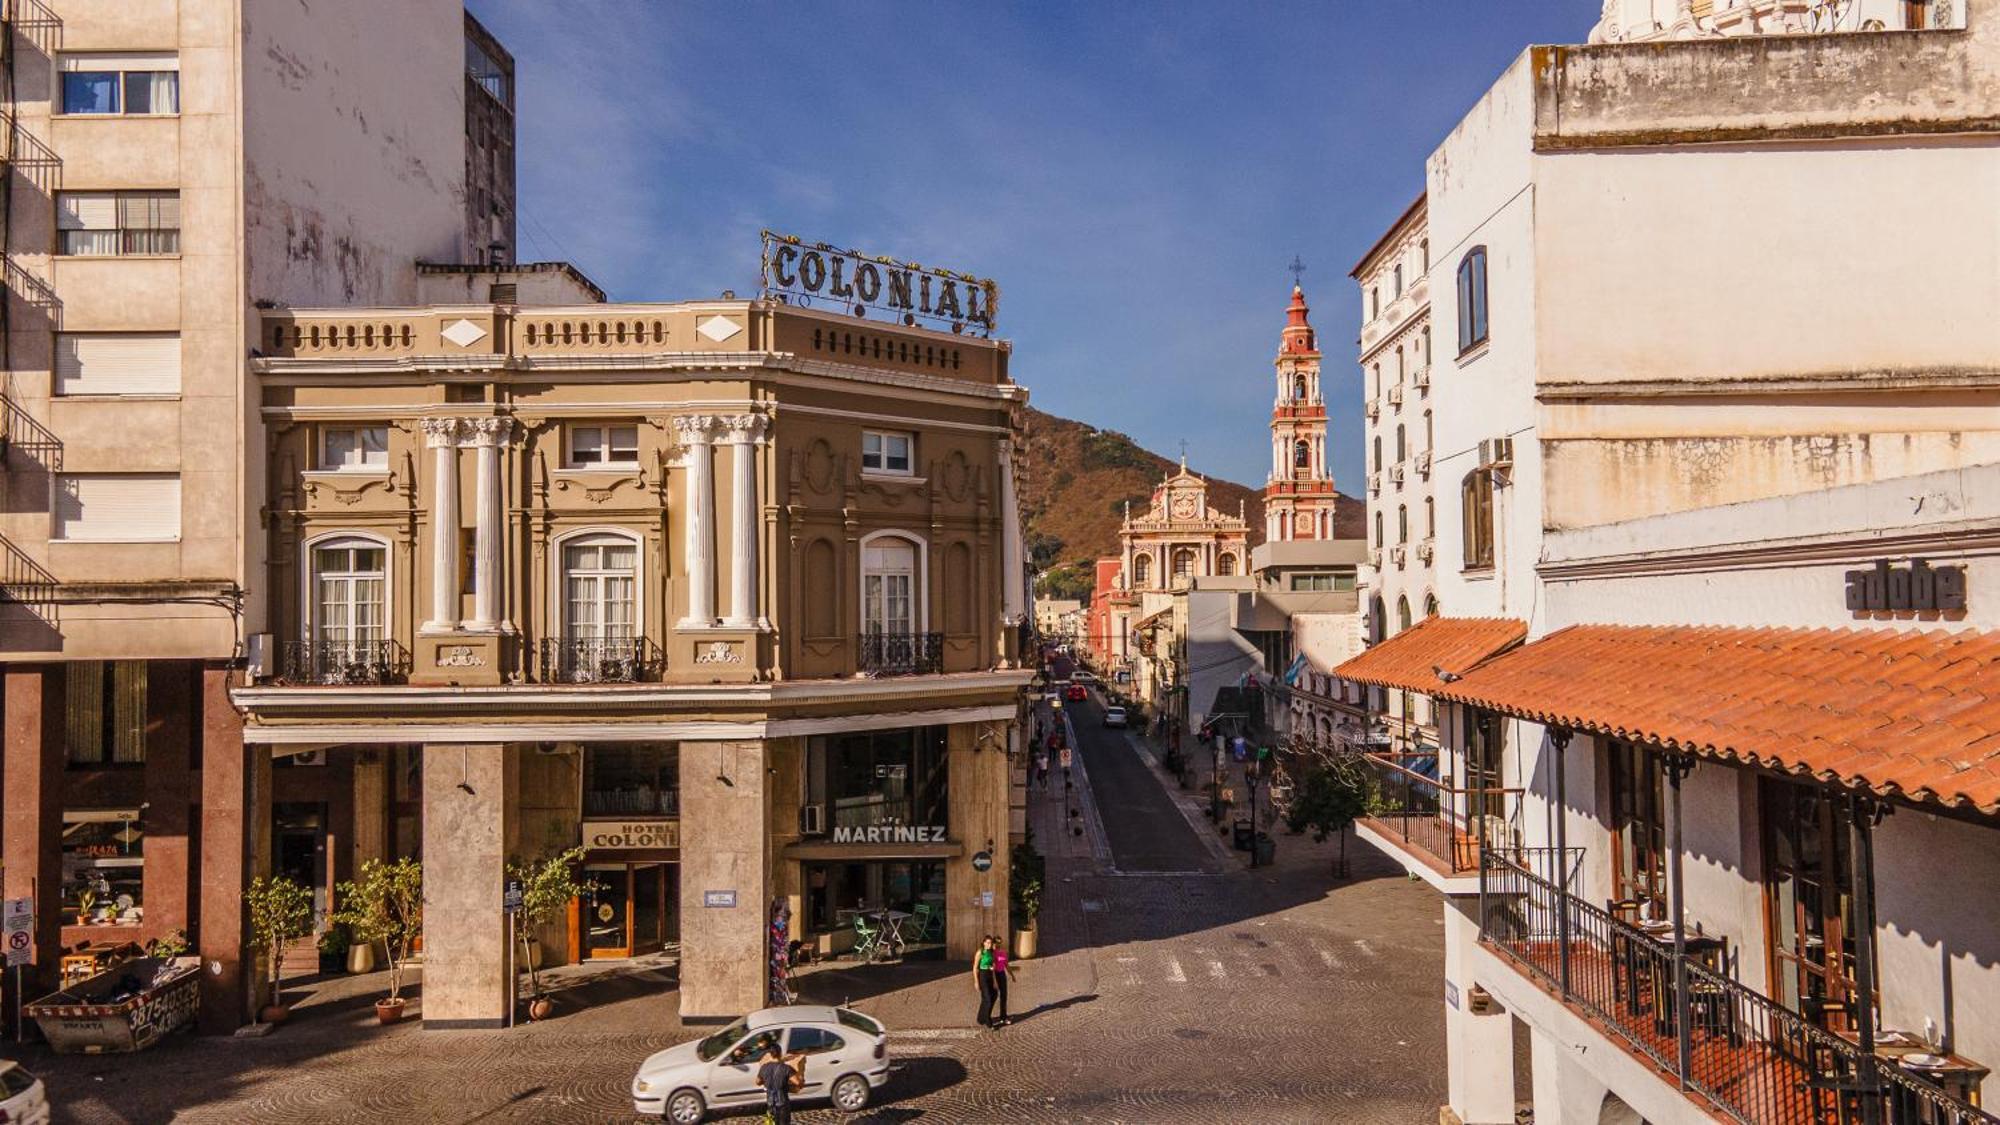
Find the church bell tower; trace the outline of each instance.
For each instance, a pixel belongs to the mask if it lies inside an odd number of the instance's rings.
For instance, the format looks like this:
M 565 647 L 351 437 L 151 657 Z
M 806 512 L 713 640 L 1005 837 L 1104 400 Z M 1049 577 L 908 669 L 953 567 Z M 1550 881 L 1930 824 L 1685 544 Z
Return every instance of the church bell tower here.
M 1302 287 L 1294 285 L 1275 365 L 1277 393 L 1272 418 L 1272 468 L 1265 491 L 1266 539 L 1272 541 L 1333 538 L 1337 496 L 1326 450 L 1326 412 L 1320 384 L 1321 358 Z

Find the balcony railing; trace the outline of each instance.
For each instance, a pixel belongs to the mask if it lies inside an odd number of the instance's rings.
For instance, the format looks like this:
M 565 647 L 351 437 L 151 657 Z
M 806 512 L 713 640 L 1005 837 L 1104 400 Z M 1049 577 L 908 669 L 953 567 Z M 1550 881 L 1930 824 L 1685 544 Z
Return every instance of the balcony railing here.
M 1684 935 L 1685 956 L 1676 958 L 1671 935 L 1633 925 L 1558 889 L 1541 849 L 1493 849 L 1480 858 L 1481 939 L 1574 1005 L 1597 1018 L 1663 1071 L 1719 1108 L 1729 1119 L 1749 1125 L 1843 1125 L 1871 1120 L 1886 1125 L 1993 1125 L 1997 1119 L 1883 1057 L 1863 1053 L 1857 1045 L 1730 978 L 1720 939 Z
M 538 680 L 547 684 L 633 683 L 645 679 L 653 662 L 648 658 L 649 646 L 644 638 L 544 638 L 539 645 Z
M 1453 874 L 1477 872 L 1482 843 L 1492 847 L 1508 847 L 1513 834 L 1520 788 L 1465 789 L 1452 786 L 1439 778 L 1437 755 L 1381 752 L 1362 755 L 1372 774 L 1368 819 L 1381 831 L 1424 853 Z
M 934 674 L 942 672 L 943 654 L 942 633 L 889 633 L 869 632 L 859 636 L 858 659 L 860 670 L 867 674 L 879 676 Z
M 292 641 L 285 646 L 281 680 L 291 685 L 362 685 L 399 682 L 407 670 L 407 661 L 400 647 L 393 641 L 324 640 Z
M 678 791 L 674 789 L 643 787 L 585 791 L 582 808 L 584 817 L 675 817 L 679 816 Z

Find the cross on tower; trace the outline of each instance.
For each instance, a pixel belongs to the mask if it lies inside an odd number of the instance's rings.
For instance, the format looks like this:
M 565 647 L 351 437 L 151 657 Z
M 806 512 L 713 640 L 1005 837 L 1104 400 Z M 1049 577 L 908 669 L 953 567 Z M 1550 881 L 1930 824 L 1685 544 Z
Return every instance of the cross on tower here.
M 1296 254 L 1287 269 L 1294 274 L 1296 287 L 1302 284 L 1302 275 L 1307 268 L 1299 256 Z
M 1180 442 L 1181 459 L 1181 467 L 1184 471 L 1187 467 L 1187 441 L 1183 438 Z

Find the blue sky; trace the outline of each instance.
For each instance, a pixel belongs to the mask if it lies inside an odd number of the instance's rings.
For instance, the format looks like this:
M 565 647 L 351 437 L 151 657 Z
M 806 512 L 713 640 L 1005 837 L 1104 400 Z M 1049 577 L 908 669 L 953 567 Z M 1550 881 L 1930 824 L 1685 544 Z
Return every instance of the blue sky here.
M 673 2 L 657 0 L 469 0 L 518 60 L 521 256 L 570 259 L 620 300 L 688 299 L 756 290 L 761 227 L 994 277 L 1002 288 L 998 333 L 1015 341 L 1013 372 L 1041 409 L 1123 432 L 1169 456 L 1186 440 L 1195 469 L 1255 485 L 1267 475 L 1272 368 L 1294 254 L 1300 255 L 1326 362 L 1336 477 L 1343 492 L 1360 495 L 1362 424 L 1354 350 L 1360 302 L 1346 271 L 1422 188 L 1423 160 L 1500 71 L 1530 42 L 1582 42 L 1601 7 L 1599 0 L 1323 0 L 1316 3 L 1221 3 Z

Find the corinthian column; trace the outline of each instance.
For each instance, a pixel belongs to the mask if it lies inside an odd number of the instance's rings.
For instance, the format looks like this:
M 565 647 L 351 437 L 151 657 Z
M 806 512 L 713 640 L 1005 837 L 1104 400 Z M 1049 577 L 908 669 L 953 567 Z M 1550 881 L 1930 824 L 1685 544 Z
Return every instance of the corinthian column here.
M 1006 625 L 1017 625 L 1025 619 L 1026 612 L 1023 602 L 1023 563 L 1020 515 L 1015 487 L 1011 441 L 1003 440 L 998 443 L 999 484 L 1002 527 L 1003 612 Z
M 471 440 L 477 451 L 477 466 L 475 508 L 475 615 L 468 627 L 477 630 L 493 630 L 499 627 L 503 615 L 501 591 L 502 547 L 504 535 L 500 465 L 500 449 L 509 440 L 513 424 L 511 418 L 491 417 L 469 421 Z
M 703 628 L 715 625 L 714 588 L 715 526 L 712 449 L 716 419 L 711 416 L 678 416 L 673 419 L 684 450 L 683 461 L 686 470 L 685 531 L 685 567 L 688 584 L 688 612 L 679 624 L 683 628 Z
M 739 628 L 755 628 L 764 621 L 757 604 L 760 525 L 756 465 L 757 450 L 763 443 L 768 420 L 764 415 L 748 414 L 722 419 L 722 443 L 734 447 L 732 494 L 732 575 L 730 612 L 724 624 Z
M 459 628 L 459 568 L 460 534 L 458 461 L 458 443 L 461 420 L 454 418 L 423 419 L 421 426 L 427 445 L 434 451 L 432 522 L 433 540 L 432 615 L 422 628 L 426 632 L 451 632 Z

